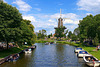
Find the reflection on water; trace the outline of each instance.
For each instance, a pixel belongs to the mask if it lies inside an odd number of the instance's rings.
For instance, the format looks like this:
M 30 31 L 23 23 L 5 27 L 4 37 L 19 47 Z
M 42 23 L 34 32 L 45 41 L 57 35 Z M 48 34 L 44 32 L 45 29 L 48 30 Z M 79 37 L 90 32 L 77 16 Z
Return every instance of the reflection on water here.
M 21 54 L 20 53 L 20 57 L 17 62 L 13 63 L 14 62 L 8 62 L 1 65 L 0 66 L 1 67 L 87 67 L 84 63 L 84 62 L 82 58 L 77 58 L 77 56 L 74 52 L 74 47 L 66 44 L 67 45 L 60 44 L 54 45 L 56 44 L 46 45 L 42 44 L 44 43 L 36 43 L 37 48 L 34 50 L 33 50 L 32 54 L 23 54 L 25 53 Z

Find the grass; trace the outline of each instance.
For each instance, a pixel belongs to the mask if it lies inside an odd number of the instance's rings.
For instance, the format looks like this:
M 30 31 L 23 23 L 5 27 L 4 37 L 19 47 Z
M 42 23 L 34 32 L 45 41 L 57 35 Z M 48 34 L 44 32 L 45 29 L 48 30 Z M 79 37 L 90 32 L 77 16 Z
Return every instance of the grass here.
M 100 50 L 98 51 L 92 51 L 97 49 L 94 47 L 82 47 L 83 49 L 87 51 L 94 56 L 100 60 Z
M 15 47 L 1 51 L 0 52 L 0 58 L 3 58 L 12 54 L 18 53 L 22 51 L 24 49 L 28 48 L 29 46 L 24 45 L 20 47 L 19 48 Z

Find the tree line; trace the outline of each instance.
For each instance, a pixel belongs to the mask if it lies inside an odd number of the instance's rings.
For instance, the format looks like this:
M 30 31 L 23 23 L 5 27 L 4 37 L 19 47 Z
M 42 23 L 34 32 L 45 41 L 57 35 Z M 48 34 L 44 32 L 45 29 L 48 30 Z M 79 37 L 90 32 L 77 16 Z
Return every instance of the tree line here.
M 82 20 L 79 21 L 78 28 L 75 29 L 73 33 L 71 33 L 71 36 L 69 35 L 73 40 L 80 40 L 81 43 L 88 43 L 89 45 L 98 45 L 100 43 L 100 14 L 94 16 L 93 15 L 88 15 L 82 19 Z M 74 39 L 74 38 L 76 38 Z M 73 36 L 74 35 L 74 36 Z M 73 37 L 73 38 L 72 37 Z
M 35 42 L 36 38 L 36 36 L 34 32 L 34 26 L 30 23 L 32 22 L 28 20 L 24 20 L 22 17 L 22 15 L 19 11 L 18 9 L 17 11 L 17 8 L 12 6 L 8 4 L 3 2 L 4 1 L 0 1 L 0 42 L 6 42 L 7 43 L 7 47 L 8 47 L 8 43 L 11 42 L 15 42 L 13 43 L 20 45 L 25 43 L 23 42 L 27 42 L 29 44 L 33 44 Z

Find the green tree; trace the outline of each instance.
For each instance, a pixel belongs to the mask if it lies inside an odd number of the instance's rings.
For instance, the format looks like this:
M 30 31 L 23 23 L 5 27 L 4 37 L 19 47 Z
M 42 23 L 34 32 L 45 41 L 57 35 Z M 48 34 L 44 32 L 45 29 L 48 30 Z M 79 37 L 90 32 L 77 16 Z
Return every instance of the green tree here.
M 21 31 L 19 28 L 22 20 L 22 17 L 18 10 L 17 11 L 16 7 L 11 7 L 13 6 L 6 4 L 8 3 L 0 2 L 0 41 L 5 41 L 7 44 L 7 49 L 8 47 L 8 43 L 12 41 L 17 40 L 18 40 L 18 37 L 20 37 Z M 1 39 L 1 37 L 2 37 L 2 38 Z M 15 39 L 15 38 L 16 38 L 17 39 Z
M 70 31 L 69 31 L 67 36 L 69 36 L 67 37 L 71 39 L 72 37 L 72 32 Z
M 43 30 L 39 30 L 37 38 L 40 39 L 45 39 L 43 38 L 47 37 L 46 30 L 42 29 Z
M 13 6 L 6 4 L 8 3 L 0 2 L 0 41 L 3 41 L 7 43 L 7 49 L 8 47 L 8 43 L 11 42 L 15 42 L 16 44 L 20 43 L 21 44 L 25 42 L 28 42 L 28 44 L 33 44 L 35 42 L 36 38 L 36 36 L 34 32 L 34 27 L 31 23 L 31 21 L 27 20 L 23 20 L 21 15 L 17 9 L 15 8 L 17 7 L 11 7 Z
M 92 25 L 94 21 L 94 17 L 91 15 L 86 16 L 84 19 L 83 17 L 83 21 L 82 19 L 79 24 L 80 36 L 80 41 L 83 42 L 85 38 L 86 40 L 88 38 L 89 39 L 93 38 L 88 34 L 90 33 L 89 29 L 91 29 L 88 27 Z
M 34 32 L 34 27 L 31 23 L 31 21 L 27 20 L 23 20 L 21 25 L 20 28 L 22 30 L 22 34 L 20 42 L 22 43 L 27 42 L 29 43 L 27 44 L 31 44 L 30 45 L 34 43 L 35 43 L 36 37 L 35 33 Z
M 72 33 L 71 37 L 73 41 L 79 40 L 78 39 L 77 35 L 73 34 Z
M 49 36 L 48 34 L 48 38 L 50 38 L 52 36 L 52 32 Z
M 62 37 L 66 37 L 66 35 L 68 32 L 68 30 L 64 31 L 66 28 L 64 27 L 58 27 L 60 28 L 56 28 L 55 34 L 55 38 L 56 37 L 61 39 Z

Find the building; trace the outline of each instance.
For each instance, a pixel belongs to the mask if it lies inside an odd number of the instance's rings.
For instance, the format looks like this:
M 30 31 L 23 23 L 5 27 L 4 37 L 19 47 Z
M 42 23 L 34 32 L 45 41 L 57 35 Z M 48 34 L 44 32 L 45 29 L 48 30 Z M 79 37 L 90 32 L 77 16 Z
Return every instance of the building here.
M 58 18 L 58 27 L 53 28 L 55 29 L 55 36 L 57 34 L 58 36 L 60 32 L 61 33 L 64 34 L 64 30 L 67 28 L 64 26 L 63 27 L 63 22 L 65 18 L 62 18 L 61 15 L 62 17 L 61 10 L 60 8 L 60 18 Z M 62 27 L 63 31 L 61 30 L 58 34 L 57 32 L 58 28 L 60 30 Z

